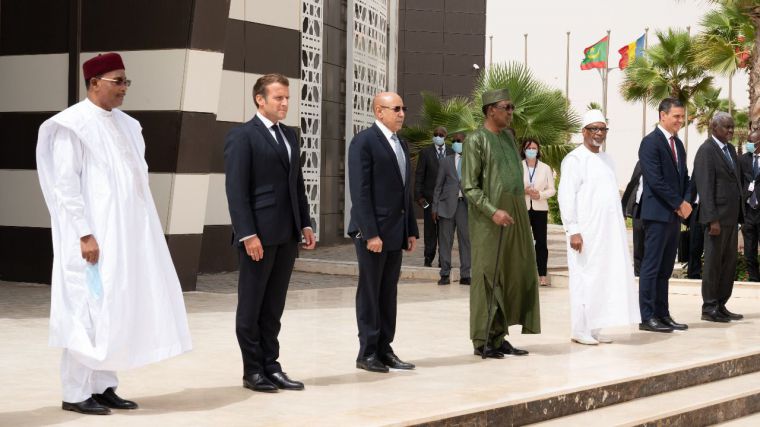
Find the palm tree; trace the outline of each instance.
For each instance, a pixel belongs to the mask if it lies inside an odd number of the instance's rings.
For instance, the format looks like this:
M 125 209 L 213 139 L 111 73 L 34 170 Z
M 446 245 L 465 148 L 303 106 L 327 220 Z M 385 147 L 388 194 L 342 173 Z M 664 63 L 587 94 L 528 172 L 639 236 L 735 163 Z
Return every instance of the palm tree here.
M 692 117 L 697 123 L 697 128 L 699 132 L 706 132 L 711 135 L 709 124 L 715 114 L 720 111 L 727 111 L 729 103 L 728 99 L 720 98 L 721 88 L 711 88 L 696 95 L 693 100 L 694 109 L 694 113 Z
M 709 0 L 712 2 L 720 5 L 725 8 L 734 9 L 739 12 L 748 19 L 754 29 L 752 37 L 745 35 L 751 47 L 751 52 L 748 59 L 749 63 L 749 91 L 750 105 L 749 110 L 753 129 L 760 127 L 760 92 L 757 87 L 760 82 L 760 48 L 760 2 L 757 0 Z

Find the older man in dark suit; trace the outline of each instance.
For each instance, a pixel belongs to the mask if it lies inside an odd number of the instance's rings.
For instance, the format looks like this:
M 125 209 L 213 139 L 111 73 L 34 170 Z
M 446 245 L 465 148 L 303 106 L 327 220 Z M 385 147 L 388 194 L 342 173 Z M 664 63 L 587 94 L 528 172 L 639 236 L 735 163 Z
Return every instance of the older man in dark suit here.
M 402 249 L 410 252 L 414 249 L 419 233 L 412 206 L 411 175 L 408 147 L 397 135 L 403 124 L 406 109 L 400 96 L 389 91 L 375 95 L 372 106 L 376 121 L 371 127 L 360 132 L 353 137 L 348 152 L 349 187 L 352 205 L 350 222 L 347 232 L 354 240 L 359 269 L 359 278 L 356 299 L 356 312 L 360 345 L 356 364 L 357 368 L 373 372 L 388 372 L 389 368 L 400 369 L 415 369 L 413 364 L 404 362 L 397 357 L 391 346 L 395 334 L 397 305 L 397 287 L 402 261 Z
M 702 280 L 702 320 L 717 322 L 726 322 L 743 319 L 742 315 L 730 312 L 725 306 L 731 295 L 736 268 L 738 223 L 742 222 L 742 210 L 740 176 L 737 154 L 730 142 L 734 133 L 734 121 L 728 113 L 719 112 L 711 119 L 710 126 L 712 136 L 703 143 L 698 150 L 695 158 L 693 179 L 700 197 L 699 221 L 706 227 L 705 240 L 704 270 Z
M 253 88 L 254 101 L 258 109 L 256 115 L 248 122 L 231 130 L 227 136 L 224 149 L 227 197 L 233 229 L 233 243 L 238 247 L 240 263 L 236 320 L 236 334 L 242 354 L 244 369 L 243 386 L 255 391 L 275 392 L 279 389 L 301 390 L 305 386 L 300 382 L 291 380 L 283 371 L 278 361 L 280 321 L 284 309 L 287 290 L 302 234 L 305 241 L 304 249 L 313 249 L 316 243 L 311 224 L 300 160 L 300 148 L 295 131 L 280 123 L 287 115 L 289 103 L 289 82 L 285 76 L 278 74 L 267 74 L 258 79 Z
M 687 218 L 691 213 L 691 206 L 688 200 L 689 179 L 686 161 L 686 153 L 682 143 L 677 135 L 685 120 L 685 107 L 678 99 L 667 98 L 659 104 L 659 123 L 656 129 L 646 136 L 640 144 L 639 157 L 644 186 L 640 204 L 640 216 L 644 224 L 645 241 L 644 252 L 640 273 L 639 290 L 639 301 L 642 323 L 638 326 L 642 330 L 656 332 L 671 332 L 675 330 L 686 330 L 688 326 L 674 321 L 669 312 L 668 299 L 668 287 L 676 256 L 681 220 Z

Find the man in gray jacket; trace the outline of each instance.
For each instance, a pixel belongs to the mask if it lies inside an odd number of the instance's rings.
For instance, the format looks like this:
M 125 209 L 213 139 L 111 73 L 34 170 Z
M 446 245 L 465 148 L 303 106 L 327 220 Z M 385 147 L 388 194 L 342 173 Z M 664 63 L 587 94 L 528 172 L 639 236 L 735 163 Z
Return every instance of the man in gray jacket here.
M 448 285 L 450 281 L 451 259 L 454 233 L 456 229 L 460 255 L 460 285 L 470 285 L 470 245 L 467 220 L 467 203 L 461 189 L 461 165 L 464 134 L 458 133 L 452 137 L 452 148 L 454 152 L 440 161 L 433 198 L 432 213 L 433 220 L 438 222 L 439 230 L 439 258 L 441 265 L 439 285 Z

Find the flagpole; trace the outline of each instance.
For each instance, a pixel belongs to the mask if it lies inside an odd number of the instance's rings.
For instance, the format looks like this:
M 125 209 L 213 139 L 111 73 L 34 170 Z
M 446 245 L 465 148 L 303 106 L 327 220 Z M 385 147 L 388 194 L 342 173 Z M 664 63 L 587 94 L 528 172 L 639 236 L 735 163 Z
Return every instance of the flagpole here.
M 569 76 L 570 54 L 570 31 L 567 31 L 566 36 L 567 34 L 566 53 L 566 101 L 568 104 L 570 103 L 569 98 Z
M 490 69 L 492 65 L 493 53 L 493 35 L 490 35 L 489 38 L 489 67 Z
M 646 124 L 647 102 L 647 98 L 645 94 L 643 99 L 642 120 L 642 138 L 646 136 Z M 644 41 L 645 43 L 644 50 L 648 49 L 648 32 L 649 28 L 647 26 L 645 29 Z
M 528 33 L 524 33 L 524 64 L 527 69 L 528 57 Z
M 609 53 L 611 45 L 610 38 L 611 30 L 607 30 L 607 46 L 606 53 L 604 74 L 603 87 L 603 114 L 606 119 L 608 117 L 607 112 L 608 108 L 607 104 L 608 82 L 608 78 L 610 69 L 609 64 Z M 602 147 L 602 151 L 606 152 L 606 139 Z
M 688 158 L 688 137 L 689 131 L 688 133 L 689 123 L 689 118 L 688 103 L 689 99 L 686 99 L 686 102 L 684 107 L 685 113 L 684 139 L 684 148 L 686 153 Z M 688 36 L 690 37 L 690 26 L 686 26 Z

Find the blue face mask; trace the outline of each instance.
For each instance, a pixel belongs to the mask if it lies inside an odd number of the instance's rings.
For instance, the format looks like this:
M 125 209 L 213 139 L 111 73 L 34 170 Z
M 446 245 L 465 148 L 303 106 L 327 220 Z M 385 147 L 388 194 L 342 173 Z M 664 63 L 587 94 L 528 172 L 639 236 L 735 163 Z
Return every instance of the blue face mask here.
M 534 159 L 537 157 L 538 151 L 539 150 L 533 149 L 527 149 L 526 148 L 525 153 L 526 158 L 530 159 Z
M 460 154 L 462 153 L 463 146 L 462 142 L 453 142 L 452 145 L 452 149 L 455 153 Z
M 745 151 L 749 153 L 754 153 L 755 149 L 755 144 L 751 142 L 746 142 L 745 147 Z
M 433 137 L 433 141 L 437 146 L 441 146 L 443 145 L 445 140 L 444 137 L 436 136 Z

